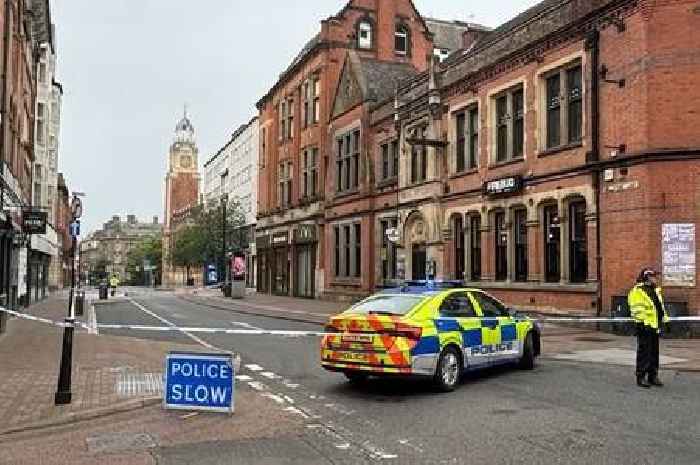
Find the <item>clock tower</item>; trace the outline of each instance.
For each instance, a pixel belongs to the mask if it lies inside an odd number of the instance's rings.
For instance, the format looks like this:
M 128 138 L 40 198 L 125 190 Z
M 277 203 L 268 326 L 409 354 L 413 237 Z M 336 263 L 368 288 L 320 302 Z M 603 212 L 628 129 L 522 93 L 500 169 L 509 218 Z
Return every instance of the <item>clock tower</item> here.
M 180 275 L 173 267 L 168 258 L 173 236 L 178 227 L 179 220 L 183 218 L 190 209 L 198 204 L 200 180 L 198 160 L 198 151 L 195 140 L 195 129 L 187 114 L 186 108 L 183 116 L 176 126 L 174 138 L 169 150 L 168 169 L 165 179 L 165 220 L 163 238 L 164 257 L 163 284 L 168 285 L 184 284 Z

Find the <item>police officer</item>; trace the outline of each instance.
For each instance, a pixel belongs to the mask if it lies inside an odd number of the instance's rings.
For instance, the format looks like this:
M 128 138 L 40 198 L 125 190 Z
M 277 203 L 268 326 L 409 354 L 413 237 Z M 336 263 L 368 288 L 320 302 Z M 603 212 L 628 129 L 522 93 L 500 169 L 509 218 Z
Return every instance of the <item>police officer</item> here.
M 632 316 L 636 323 L 637 342 L 638 342 L 636 366 L 637 385 L 644 388 L 648 388 L 652 385 L 661 387 L 663 383 L 658 379 L 659 361 L 659 336 L 663 323 L 669 322 L 669 318 L 665 311 L 661 289 L 656 282 L 657 273 L 652 268 L 643 268 L 637 279 L 637 284 L 633 287 L 628 296 L 628 302 Z

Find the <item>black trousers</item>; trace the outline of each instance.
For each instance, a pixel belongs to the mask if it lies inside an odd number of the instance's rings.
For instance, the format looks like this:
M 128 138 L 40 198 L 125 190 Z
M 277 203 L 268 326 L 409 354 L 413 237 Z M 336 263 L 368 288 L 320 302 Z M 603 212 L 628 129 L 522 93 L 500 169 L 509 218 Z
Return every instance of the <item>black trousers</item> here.
M 639 324 L 637 327 L 637 340 L 638 344 L 637 348 L 636 371 L 636 375 L 641 376 L 648 375 L 652 377 L 658 373 L 659 367 L 659 334 L 655 329 Z

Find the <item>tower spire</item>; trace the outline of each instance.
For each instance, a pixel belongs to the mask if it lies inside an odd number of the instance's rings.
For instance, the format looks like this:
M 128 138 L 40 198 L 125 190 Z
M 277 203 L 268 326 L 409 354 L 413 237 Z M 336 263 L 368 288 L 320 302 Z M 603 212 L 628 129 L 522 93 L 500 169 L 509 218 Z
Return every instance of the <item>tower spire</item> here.
M 184 106 L 184 108 L 183 115 L 186 120 L 187 118 L 187 104 L 185 101 Z

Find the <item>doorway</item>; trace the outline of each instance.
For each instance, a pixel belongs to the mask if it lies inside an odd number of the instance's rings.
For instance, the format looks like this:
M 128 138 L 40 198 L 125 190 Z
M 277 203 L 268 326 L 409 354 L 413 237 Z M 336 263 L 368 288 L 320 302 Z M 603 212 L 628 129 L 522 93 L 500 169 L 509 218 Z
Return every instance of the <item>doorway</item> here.
M 426 280 L 426 250 L 424 246 L 414 245 L 412 248 L 412 276 L 411 274 L 413 280 Z

